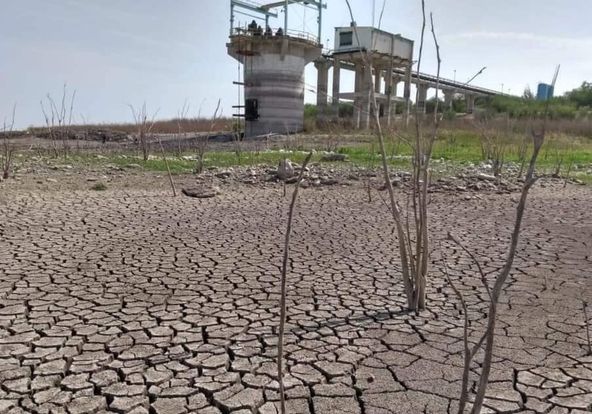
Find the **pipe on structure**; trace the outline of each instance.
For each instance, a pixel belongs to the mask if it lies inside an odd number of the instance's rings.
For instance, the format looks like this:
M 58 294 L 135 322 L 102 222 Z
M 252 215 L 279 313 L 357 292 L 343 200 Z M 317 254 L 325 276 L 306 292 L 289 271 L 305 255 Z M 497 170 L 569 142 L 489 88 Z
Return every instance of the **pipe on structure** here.
M 289 0 L 285 0 L 284 11 L 284 36 L 287 36 L 288 34 L 288 12 Z

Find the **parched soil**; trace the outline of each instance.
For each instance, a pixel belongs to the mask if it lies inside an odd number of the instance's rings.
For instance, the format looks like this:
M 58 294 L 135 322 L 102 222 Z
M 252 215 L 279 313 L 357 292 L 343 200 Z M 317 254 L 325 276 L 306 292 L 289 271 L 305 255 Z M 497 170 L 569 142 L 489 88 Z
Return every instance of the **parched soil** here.
M 103 192 L 64 188 L 63 181 L 42 186 L 0 184 L 0 412 L 79 413 L 102 412 L 159 413 L 279 413 L 276 371 L 279 277 L 288 202 L 280 186 L 223 185 L 222 194 L 212 199 L 172 198 L 163 178 L 158 178 L 151 189 L 111 185 Z M 479 258 L 491 282 L 503 262 L 518 194 L 480 194 L 476 198 L 450 192 L 433 194 L 431 213 L 433 248 L 428 310 L 417 315 L 404 312 L 396 245 L 384 193 L 374 192 L 370 203 L 362 183 L 352 185 L 303 189 L 297 206 L 289 272 L 287 355 L 288 412 L 321 414 L 456 413 L 462 369 L 462 318 L 458 301 L 442 273 L 444 257 L 450 267 L 451 277 L 469 302 L 472 342 L 482 333 L 488 302 L 475 266 L 465 254 L 444 240 L 447 230 L 460 237 Z M 531 193 L 515 268 L 500 303 L 494 364 L 484 413 L 583 413 L 592 411 L 592 357 L 588 352 L 582 301 L 592 302 L 592 192 L 588 187 L 563 186 L 542 182 Z

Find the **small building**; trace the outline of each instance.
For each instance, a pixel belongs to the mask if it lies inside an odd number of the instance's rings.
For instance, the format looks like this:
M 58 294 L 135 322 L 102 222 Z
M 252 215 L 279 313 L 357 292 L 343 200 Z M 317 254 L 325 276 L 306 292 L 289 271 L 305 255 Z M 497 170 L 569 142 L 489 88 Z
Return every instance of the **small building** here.
M 354 107 L 353 120 L 354 126 L 360 128 L 366 128 L 370 125 L 371 103 L 371 91 L 373 88 L 380 116 L 385 118 L 388 125 L 394 117 L 397 102 L 402 102 L 406 107 L 403 114 L 408 115 L 409 111 L 411 75 L 414 42 L 397 34 L 392 34 L 374 27 L 358 27 L 353 23 L 348 27 L 336 27 L 335 32 L 335 38 L 334 49 L 330 57 L 333 65 L 333 105 L 337 106 L 340 100 L 353 102 Z M 340 69 L 353 70 L 355 73 L 355 84 L 353 92 L 342 92 L 340 85 Z M 404 82 L 404 91 L 403 98 L 397 98 L 397 86 L 400 81 Z

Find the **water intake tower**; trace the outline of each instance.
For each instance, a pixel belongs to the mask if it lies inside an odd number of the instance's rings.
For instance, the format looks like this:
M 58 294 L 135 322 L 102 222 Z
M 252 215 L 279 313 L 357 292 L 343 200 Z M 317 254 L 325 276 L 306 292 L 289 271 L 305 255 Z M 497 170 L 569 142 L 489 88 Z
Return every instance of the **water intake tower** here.
M 287 0 L 264 4 L 257 4 L 250 1 L 238 0 L 231 0 L 231 22 L 230 39 L 227 45 L 228 54 L 242 64 L 242 78 L 235 82 L 244 92 L 244 100 L 239 88 L 239 102 L 235 117 L 245 119 L 245 138 L 274 133 L 286 134 L 302 131 L 304 126 L 304 98 L 305 88 L 304 75 L 305 65 L 321 57 L 322 47 L 320 40 L 321 34 L 322 10 L 327 7 L 322 1 L 302 0 Z M 291 30 L 288 26 L 289 5 L 315 9 L 318 14 L 318 34 L 312 34 Z M 278 19 L 278 12 L 283 12 L 284 22 L 282 27 L 270 27 L 270 18 Z M 236 18 L 237 14 L 253 19 L 249 24 L 237 24 Z

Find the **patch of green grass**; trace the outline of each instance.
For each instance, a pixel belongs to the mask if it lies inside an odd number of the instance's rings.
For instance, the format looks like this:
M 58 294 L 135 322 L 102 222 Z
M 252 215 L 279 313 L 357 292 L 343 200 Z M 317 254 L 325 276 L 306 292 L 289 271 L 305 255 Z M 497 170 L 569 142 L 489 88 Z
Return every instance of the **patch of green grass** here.
M 434 174 L 442 174 L 451 173 L 469 163 L 477 164 L 483 161 L 481 141 L 476 131 L 443 129 L 439 133 L 432 153 Z M 538 166 L 543 171 L 553 171 L 561 163 L 561 172 L 565 173 L 570 165 L 575 166 L 572 172 L 589 170 L 592 165 L 592 139 L 571 137 L 565 134 L 549 133 L 538 160 Z M 167 167 L 163 158 L 156 154 L 147 161 L 143 161 L 136 153 L 102 154 L 83 153 L 69 156 L 67 160 L 46 159 L 47 164 L 70 164 L 82 167 L 91 167 L 113 165 L 129 171 L 139 170 L 166 173 Z M 288 158 L 297 163 L 303 162 L 307 152 L 299 150 L 289 151 L 272 150 L 274 151 L 243 151 L 239 153 L 232 151 L 212 151 L 205 153 L 204 168 L 227 168 L 237 166 L 277 165 L 283 158 Z M 322 162 L 326 165 L 333 165 L 337 168 L 344 165 L 372 168 L 379 168 L 381 164 L 381 156 L 377 139 L 365 135 L 364 138 L 336 150 L 347 156 L 347 163 L 339 162 Z M 409 143 L 413 138 L 412 133 L 406 137 L 386 136 L 385 141 L 386 153 L 391 167 L 410 170 L 412 149 Z M 168 153 L 167 159 L 172 174 L 187 174 L 193 172 L 196 165 L 193 152 L 188 152 L 180 156 Z M 505 143 L 504 161 L 516 163 L 520 162 L 519 149 L 525 135 L 516 134 L 504 137 Z M 313 163 L 321 162 L 323 145 L 322 142 L 312 159 Z M 588 180 L 588 174 L 579 173 L 581 180 Z M 530 138 L 527 147 L 531 147 Z M 425 133 L 431 132 L 426 129 Z
M 90 189 L 94 191 L 103 191 L 107 190 L 107 185 L 101 182 L 98 182 L 94 184 Z

